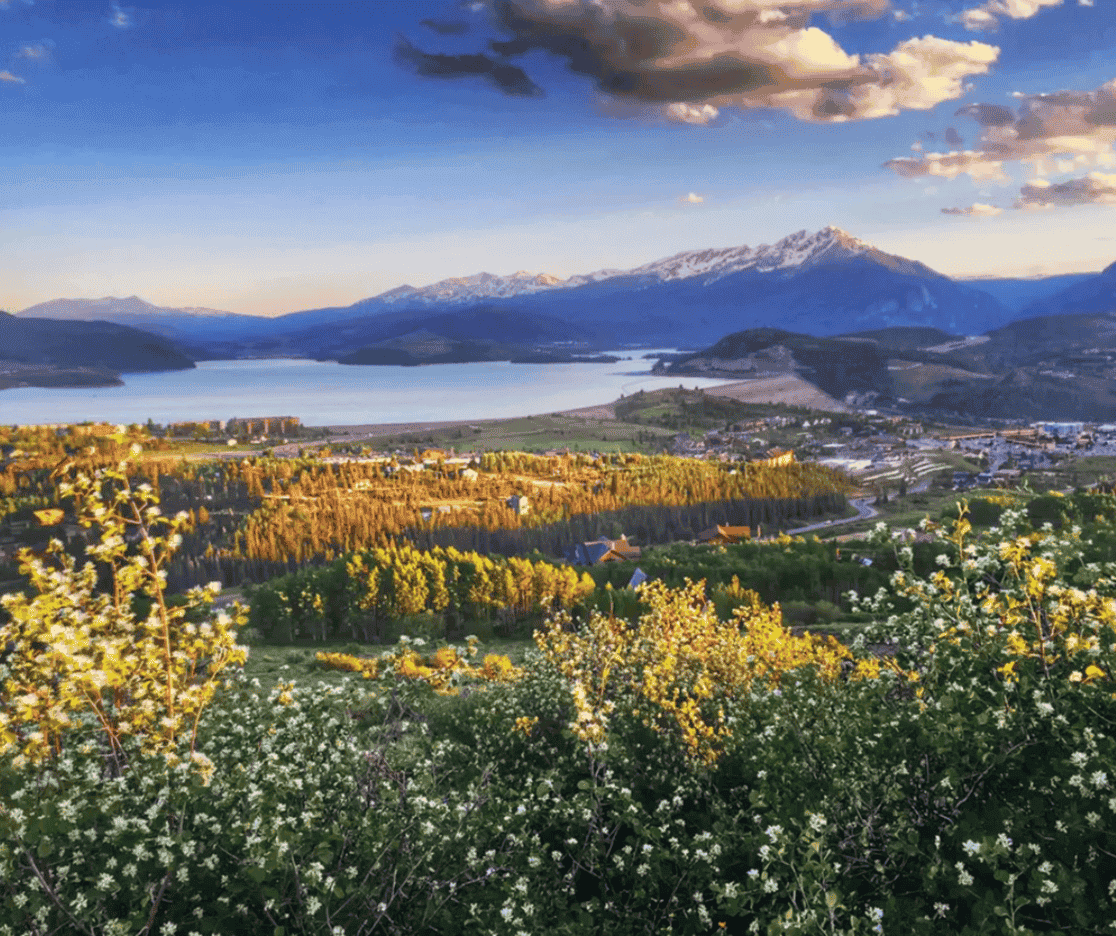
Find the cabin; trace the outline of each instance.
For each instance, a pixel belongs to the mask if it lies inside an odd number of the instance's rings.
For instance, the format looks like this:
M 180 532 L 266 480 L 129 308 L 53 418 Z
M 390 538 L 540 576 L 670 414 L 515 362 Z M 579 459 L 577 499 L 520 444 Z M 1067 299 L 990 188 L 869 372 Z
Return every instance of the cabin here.
M 634 560 L 642 557 L 641 549 L 627 541 L 626 535 L 622 535 L 619 539 L 613 540 L 603 536 L 598 540 L 590 542 L 575 544 L 568 557 L 571 564 L 576 565 L 594 565 L 602 562 Z
M 698 542 L 707 543 L 716 545 L 738 543 L 742 541 L 751 539 L 751 531 L 749 526 L 742 526 L 717 525 L 699 533 L 697 537 Z
M 524 495 L 513 495 L 506 500 L 507 506 L 513 510 L 517 515 L 522 516 L 530 512 L 530 505 L 528 497 Z
M 775 448 L 768 450 L 766 458 L 759 460 L 765 464 L 772 467 L 786 466 L 794 463 L 795 459 L 793 450 L 783 450 Z

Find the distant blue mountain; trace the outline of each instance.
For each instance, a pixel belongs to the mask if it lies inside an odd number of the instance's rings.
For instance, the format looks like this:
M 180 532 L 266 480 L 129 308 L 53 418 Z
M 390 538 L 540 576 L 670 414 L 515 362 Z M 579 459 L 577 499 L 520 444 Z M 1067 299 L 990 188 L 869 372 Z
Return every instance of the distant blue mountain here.
M 1101 313 L 1116 313 L 1116 262 L 1099 273 L 1088 275 L 1052 294 L 1032 302 L 1023 311 L 1027 316 Z
M 603 270 L 567 278 L 524 271 L 503 277 L 486 273 L 444 280 L 427 287 L 402 286 L 348 306 L 307 310 L 269 319 L 192 309 L 160 309 L 138 300 L 59 300 L 20 313 L 51 316 L 49 308 L 65 303 L 65 318 L 103 318 L 165 335 L 194 358 L 282 355 L 339 358 L 413 332 L 461 342 L 487 342 L 530 349 L 575 344 L 581 348 L 617 346 L 706 347 L 726 335 L 748 329 L 772 327 L 819 337 L 890 328 L 933 328 L 952 334 L 979 335 L 1027 315 L 1041 314 L 1035 302 L 1056 303 L 1069 313 L 1077 302 L 1099 302 L 1116 287 L 1116 274 L 1084 274 L 1045 280 L 953 280 L 916 261 L 888 254 L 832 226 L 816 232 L 799 231 L 771 245 L 689 251 L 629 270 Z
M 1097 273 L 1073 273 L 1034 278 L 1004 278 L 990 277 L 964 278 L 957 281 L 963 284 L 986 292 L 998 301 L 1007 309 L 1013 312 L 1019 312 L 1030 307 L 1036 307 L 1054 295 L 1070 287 L 1095 277 Z

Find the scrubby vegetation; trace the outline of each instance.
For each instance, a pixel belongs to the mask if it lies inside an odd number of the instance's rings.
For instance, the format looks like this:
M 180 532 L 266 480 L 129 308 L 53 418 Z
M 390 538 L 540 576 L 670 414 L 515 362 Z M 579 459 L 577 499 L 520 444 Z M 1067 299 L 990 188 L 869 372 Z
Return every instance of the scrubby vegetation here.
M 709 582 L 664 580 L 640 588 L 634 621 L 570 597 L 539 620 L 532 650 L 517 663 L 468 639 L 461 646 L 409 635 L 390 647 L 322 648 L 314 657 L 323 679 L 253 678 L 239 669 L 238 616 L 212 616 L 200 592 L 178 612 L 167 598 L 163 574 L 190 516 L 162 523 L 151 491 L 130 486 L 122 469 L 65 488 L 67 510 L 100 534 L 83 570 L 54 553 L 22 555 L 30 591 L 9 596 L 0 646 L 0 933 L 712 933 L 1106 934 L 1116 919 L 1116 555 L 1116 498 L 1084 493 L 1052 505 L 1005 504 L 979 536 L 965 512 L 925 528 L 933 542 L 904 545 L 882 528 L 856 550 L 876 559 L 843 602 L 871 622 L 850 642 L 790 632 L 780 609 L 748 587 L 762 554 L 837 568 L 830 546 L 789 539 L 764 547 L 662 551 L 663 568 L 688 557 Z M 438 557 L 449 609 L 455 574 L 476 560 L 447 553 L 348 558 L 355 604 L 379 601 L 383 570 L 427 568 Z

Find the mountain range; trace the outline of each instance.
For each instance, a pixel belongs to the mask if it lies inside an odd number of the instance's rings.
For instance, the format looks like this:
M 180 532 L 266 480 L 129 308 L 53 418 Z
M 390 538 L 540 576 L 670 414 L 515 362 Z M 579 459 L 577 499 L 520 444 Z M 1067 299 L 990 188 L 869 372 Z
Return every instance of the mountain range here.
M 504 277 L 485 273 L 443 280 L 419 289 L 406 284 L 348 306 L 306 310 L 272 318 L 234 314 L 211 309 L 158 307 L 139 299 L 55 300 L 25 309 L 18 316 L 79 320 L 104 320 L 137 327 L 170 339 L 192 358 L 295 355 L 339 359 L 386 342 L 398 343 L 409 334 L 434 334 L 451 341 L 532 348 L 565 344 L 587 349 L 621 345 L 702 347 L 743 328 L 776 327 L 821 336 L 885 327 L 933 327 L 953 333 L 982 333 L 1027 315 L 1074 311 L 1099 311 L 1116 303 L 1116 277 L 1112 267 L 1100 274 L 1080 274 L 1042 279 L 952 280 L 917 261 L 891 255 L 839 229 L 830 227 L 813 233 L 801 231 L 770 245 L 688 251 L 628 270 L 605 269 L 566 278 L 522 271 Z M 509 337 L 506 324 L 514 319 L 518 323 Z
M 567 359 L 610 347 L 709 348 L 726 336 L 768 328 L 819 339 L 868 332 L 915 335 L 991 335 L 1016 321 L 1043 316 L 1116 312 L 1116 263 L 1099 273 L 1032 279 L 951 279 L 914 260 L 892 255 L 839 229 L 830 227 L 815 232 L 799 231 L 771 245 L 687 251 L 628 270 L 605 269 L 566 278 L 522 271 L 503 277 L 485 273 L 443 280 L 419 289 L 406 284 L 348 306 L 306 310 L 272 318 L 234 314 L 211 309 L 158 307 L 141 299 L 53 300 L 21 311 L 18 320 L 102 321 L 144 330 L 187 359 L 294 356 L 336 360 L 354 364 L 417 364 L 449 361 Z M 120 366 L 123 371 L 174 366 L 160 352 L 147 360 Z M 887 391 L 877 367 L 872 367 L 874 393 Z M 1006 353 L 999 366 L 1014 367 L 1014 353 Z M 909 348 L 916 358 L 931 344 Z M 993 366 L 990 357 L 979 362 L 978 370 Z M 0 361 L 13 357 L 0 346 Z M 959 358 L 941 367 L 965 365 Z M 997 339 L 985 351 L 1004 345 Z

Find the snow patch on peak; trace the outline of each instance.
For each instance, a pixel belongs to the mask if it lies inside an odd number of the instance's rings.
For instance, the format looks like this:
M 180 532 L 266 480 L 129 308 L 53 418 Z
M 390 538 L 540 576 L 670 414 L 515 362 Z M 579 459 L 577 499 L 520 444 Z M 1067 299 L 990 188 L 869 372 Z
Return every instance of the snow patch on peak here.
M 446 279 L 422 288 L 402 286 L 379 295 L 375 299 L 390 304 L 402 302 L 428 305 L 461 304 L 486 299 L 507 298 L 546 290 L 578 287 L 619 277 L 639 278 L 649 282 L 664 282 L 698 277 L 704 286 L 734 273 L 750 270 L 765 272 L 803 268 L 823 259 L 830 260 L 853 257 L 876 249 L 833 225 L 813 233 L 803 230 L 785 237 L 775 244 L 753 248 L 744 246 L 683 252 L 630 270 L 606 269 L 562 279 L 551 274 L 522 271 L 503 277 L 485 273 Z

